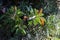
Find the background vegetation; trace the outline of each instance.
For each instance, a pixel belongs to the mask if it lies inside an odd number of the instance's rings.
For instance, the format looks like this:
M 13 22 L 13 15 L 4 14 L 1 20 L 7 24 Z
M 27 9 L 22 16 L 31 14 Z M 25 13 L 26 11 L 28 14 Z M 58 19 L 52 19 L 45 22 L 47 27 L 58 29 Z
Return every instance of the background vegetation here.
M 57 7 L 56 0 L 1 0 L 0 3 L 0 39 L 3 40 L 60 40 L 60 20 L 57 15 L 58 14 L 57 11 Z

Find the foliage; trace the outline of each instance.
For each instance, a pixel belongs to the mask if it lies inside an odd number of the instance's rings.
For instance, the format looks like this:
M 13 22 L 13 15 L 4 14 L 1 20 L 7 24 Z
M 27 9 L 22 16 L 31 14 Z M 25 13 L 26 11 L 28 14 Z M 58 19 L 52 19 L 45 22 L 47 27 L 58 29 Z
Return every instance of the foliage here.
M 44 39 L 44 36 L 46 38 L 46 36 L 49 33 L 49 37 L 51 35 L 55 36 L 56 28 L 55 28 L 56 19 L 55 18 L 56 18 L 56 15 L 54 13 L 58 12 L 56 10 L 57 10 L 55 3 L 53 3 L 54 1 L 51 0 L 51 1 L 49 0 L 45 2 L 45 1 L 42 0 L 39 1 L 40 3 L 36 2 L 36 0 L 35 1 L 33 1 L 33 3 L 31 4 L 28 2 L 28 0 L 25 1 L 25 0 L 22 1 L 21 2 L 19 2 L 19 5 L 16 4 L 12 5 L 9 8 L 6 8 L 7 9 L 7 12 L 4 13 L 1 13 L 1 16 L 0 16 L 0 27 L 4 33 L 5 34 L 8 36 L 10 35 L 10 36 L 16 37 L 18 35 L 18 38 L 20 35 L 21 37 L 26 37 L 26 35 L 30 34 L 33 37 L 37 35 L 37 32 L 39 34 L 39 37 L 41 37 L 41 39 Z M 59 22 L 59 20 L 57 21 L 59 25 L 60 24 Z M 48 30 L 49 32 L 47 32 Z M 47 4 L 46 3 L 47 2 Z M 32 4 L 34 4 L 32 5 Z M 33 6 L 33 5 L 35 5 Z M 27 1 L 27 2 L 26 1 Z M 40 2 L 41 1 L 41 2 Z M 53 3 L 53 4 L 52 3 Z M 38 4 L 38 5 L 37 5 Z M 17 5 L 17 6 L 16 5 Z M 1 8 L 2 9 L 2 8 Z M 49 14 L 49 15 L 48 14 Z M 54 14 L 54 15 L 53 14 Z M 48 16 L 47 15 L 48 15 Z M 5 31 L 4 31 L 5 30 Z M 22 39 L 22 38 L 21 39 Z

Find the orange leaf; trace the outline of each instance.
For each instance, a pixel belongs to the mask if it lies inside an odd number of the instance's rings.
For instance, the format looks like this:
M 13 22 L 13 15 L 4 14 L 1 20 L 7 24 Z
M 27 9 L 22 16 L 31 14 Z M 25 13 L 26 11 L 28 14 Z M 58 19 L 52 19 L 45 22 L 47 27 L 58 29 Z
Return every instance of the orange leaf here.
M 42 17 L 41 16 L 40 21 L 41 25 L 44 26 L 45 22 L 44 18 Z
M 42 7 L 38 12 L 38 14 L 41 14 L 43 11 Z

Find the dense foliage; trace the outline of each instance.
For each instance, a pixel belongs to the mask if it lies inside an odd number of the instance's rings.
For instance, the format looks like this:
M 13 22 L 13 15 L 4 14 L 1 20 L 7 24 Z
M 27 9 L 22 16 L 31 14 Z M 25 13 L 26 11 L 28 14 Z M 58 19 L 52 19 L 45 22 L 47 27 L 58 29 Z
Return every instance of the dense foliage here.
M 56 33 L 55 27 L 56 19 L 55 19 L 57 11 L 57 7 L 56 2 L 55 0 L 51 1 L 53 0 L 1 0 L 0 3 L 0 34 L 1 40 L 8 40 L 9 39 L 14 40 L 11 38 L 15 38 L 16 39 L 17 37 L 17 40 L 22 40 L 23 38 L 27 40 L 26 38 L 27 36 L 28 40 L 31 40 L 29 39 L 34 40 L 30 38 L 32 38 L 36 37 L 37 33 L 38 33 L 41 38 L 39 38 L 44 40 L 47 36 L 52 36 L 50 37 L 55 36 L 55 31 Z M 29 33 L 30 37 L 28 35 Z M 52 30 L 54 31 L 51 31 Z

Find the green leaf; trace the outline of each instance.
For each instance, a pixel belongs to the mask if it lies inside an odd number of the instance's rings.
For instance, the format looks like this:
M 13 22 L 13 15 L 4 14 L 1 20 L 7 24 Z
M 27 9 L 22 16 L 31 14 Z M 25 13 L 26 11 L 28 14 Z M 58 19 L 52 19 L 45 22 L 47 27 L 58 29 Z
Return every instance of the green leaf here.
M 24 35 L 26 35 L 26 31 L 22 28 L 19 29 L 21 34 Z
M 29 20 L 28 25 L 32 25 L 32 21 L 30 21 Z
M 39 23 L 35 20 L 33 21 L 34 25 L 37 25 Z

